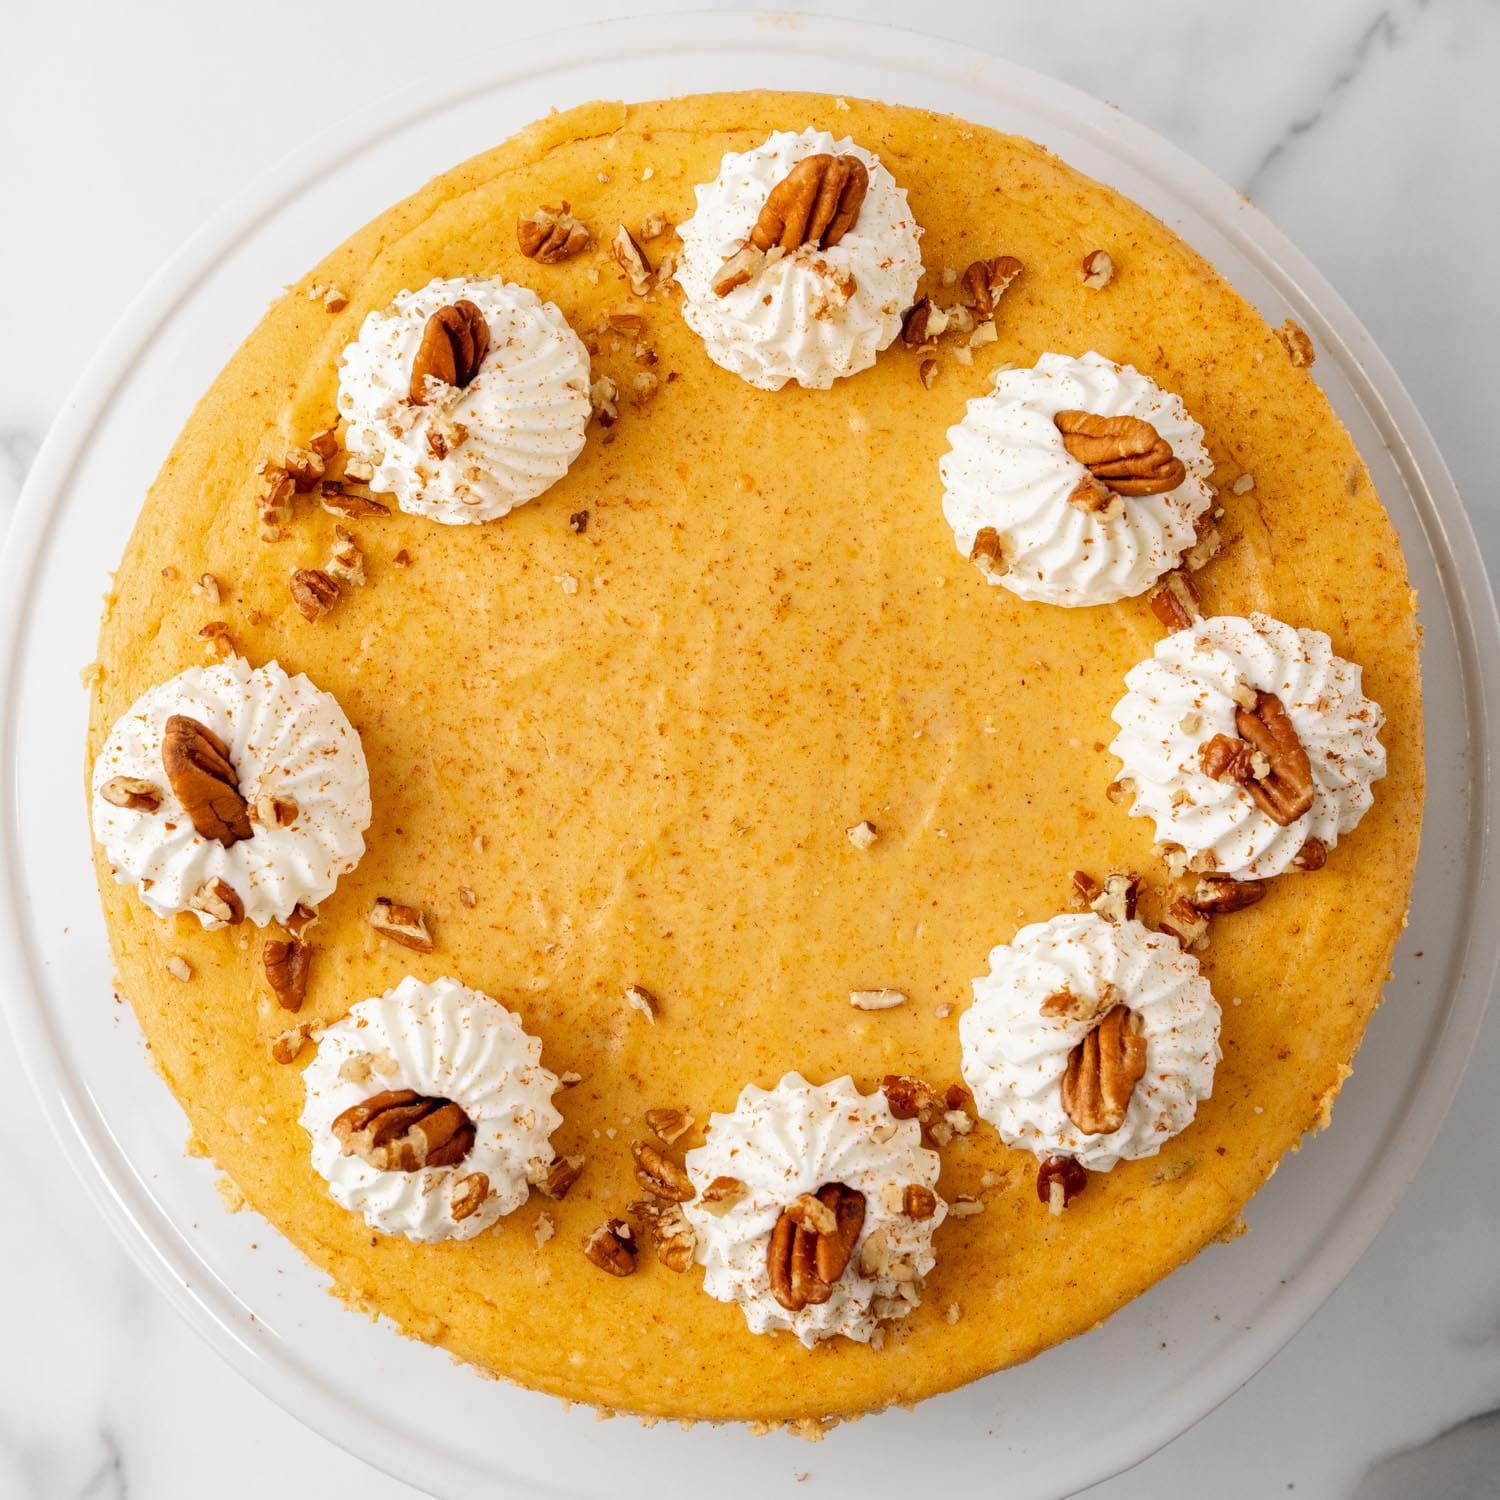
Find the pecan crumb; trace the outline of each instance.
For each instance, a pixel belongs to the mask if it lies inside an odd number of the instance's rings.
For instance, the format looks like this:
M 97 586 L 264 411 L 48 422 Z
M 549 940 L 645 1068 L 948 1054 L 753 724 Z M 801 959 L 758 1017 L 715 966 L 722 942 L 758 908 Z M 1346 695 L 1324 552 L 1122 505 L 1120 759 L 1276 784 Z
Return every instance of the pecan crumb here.
M 172 954 L 167 956 L 164 962 L 164 966 L 169 975 L 180 982 L 186 983 L 192 979 L 193 971 L 189 963 L 179 955 Z
M 414 951 L 428 953 L 434 951 L 435 942 L 430 933 L 424 913 L 418 908 L 397 903 L 386 897 L 379 897 L 375 902 L 367 918 L 370 925 L 383 936 Z
M 867 1011 L 877 1011 L 891 1009 L 904 1004 L 908 998 L 903 992 L 888 988 L 856 990 L 850 992 L 850 1003 L 854 1008 Z
M 628 1006 L 646 1017 L 648 1021 L 654 1024 L 658 1008 L 656 997 L 642 986 L 633 984 L 626 987 L 624 997 Z
M 878 832 L 875 826 L 866 819 L 846 830 L 847 838 L 859 850 L 867 850 L 874 845 L 878 838 Z
M 271 1039 L 270 1050 L 273 1060 L 280 1064 L 289 1065 L 295 1062 L 305 1046 L 310 1036 L 311 1028 L 308 1024 L 302 1023 L 282 1031 Z
M 590 514 L 589 510 L 582 510 L 570 514 L 568 522 L 571 531 L 575 534 L 584 534 L 587 530 Z

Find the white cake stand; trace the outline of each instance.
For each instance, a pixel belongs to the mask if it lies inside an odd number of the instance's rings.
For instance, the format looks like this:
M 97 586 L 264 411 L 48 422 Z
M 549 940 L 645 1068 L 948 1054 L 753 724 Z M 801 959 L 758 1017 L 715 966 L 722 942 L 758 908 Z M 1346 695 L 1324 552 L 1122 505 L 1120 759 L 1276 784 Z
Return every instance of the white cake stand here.
M 1197 1420 L 1262 1366 L 1336 1286 L 1388 1215 L 1436 1134 L 1480 1022 L 1495 969 L 1500 924 L 1474 920 L 1500 862 L 1485 833 L 1496 790 L 1491 763 L 1500 723 L 1483 683 L 1500 681 L 1500 632 L 1469 524 L 1426 428 L 1380 352 L 1328 285 L 1252 206 L 1190 159 L 1109 107 L 1055 82 L 952 44 L 851 22 L 723 14 L 610 23 L 513 45 L 397 97 L 284 162 L 209 226 L 151 285 L 95 357 L 40 453 L 9 539 L 0 594 L 0 764 L 8 815 L 0 832 L 0 973 L 15 1041 L 61 1149 L 130 1249 L 189 1321 L 254 1384 L 330 1439 L 443 1497 L 692 1493 L 763 1500 L 809 1472 L 827 1493 L 1002 1493 L 1012 1500 L 1070 1492 L 1135 1463 Z M 699 89 L 810 88 L 938 108 L 1037 139 L 1152 210 L 1208 257 L 1275 324 L 1292 313 L 1319 347 L 1316 374 L 1364 454 L 1399 529 L 1423 607 L 1430 798 L 1410 930 L 1331 1133 L 1291 1160 L 1249 1207 L 1249 1238 L 1207 1252 L 1089 1336 L 950 1395 L 835 1430 L 821 1446 L 727 1429 L 642 1428 L 488 1381 L 341 1308 L 302 1258 L 252 1214 L 224 1214 L 209 1165 L 183 1157 L 184 1117 L 149 1069 L 129 1011 L 110 1002 L 111 968 L 90 869 L 82 774 L 85 704 L 77 674 L 94 653 L 97 593 L 121 553 L 142 495 L 196 399 L 274 294 L 352 230 L 428 178 L 551 109 L 599 97 L 651 98 Z

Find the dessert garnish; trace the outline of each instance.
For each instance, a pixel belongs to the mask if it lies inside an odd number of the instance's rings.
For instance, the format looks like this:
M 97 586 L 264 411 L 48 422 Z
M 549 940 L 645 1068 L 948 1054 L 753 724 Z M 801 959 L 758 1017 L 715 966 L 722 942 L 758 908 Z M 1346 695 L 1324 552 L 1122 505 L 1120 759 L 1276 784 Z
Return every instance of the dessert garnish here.
M 289 584 L 291 596 L 301 614 L 308 622 L 315 623 L 331 611 L 342 595 L 338 583 L 323 570 L 311 568 L 302 568 L 294 571 Z
M 847 1268 L 865 1219 L 865 1196 L 837 1182 L 821 1186 L 815 1194 L 802 1194 L 783 1210 L 770 1237 L 767 1252 L 767 1269 L 771 1292 L 781 1306 L 795 1313 L 811 1304 L 827 1302 L 834 1287 Z
M 654 1134 L 667 1145 L 673 1144 L 691 1129 L 695 1121 L 692 1114 L 673 1108 L 652 1108 L 645 1112 L 645 1121 Z
M 1313 801 L 1313 784 L 1310 760 L 1279 697 L 1272 693 L 1256 692 L 1254 707 L 1236 706 L 1235 720 L 1240 739 L 1219 733 L 1200 747 L 1199 758 L 1204 774 L 1215 780 L 1240 783 L 1260 808 L 1279 825 L 1289 826 L 1309 810 Z
M 1112 258 L 1104 249 L 1095 249 L 1085 255 L 1080 264 L 1080 275 L 1084 285 L 1091 290 L 1102 290 L 1114 277 L 1114 266 Z
M 410 400 L 415 405 L 423 405 L 430 399 L 429 380 L 460 389 L 466 388 L 476 376 L 489 348 L 490 336 L 488 322 L 479 307 L 467 298 L 440 308 L 428 317 L 412 366 L 410 382 Z
M 866 164 L 853 154 L 818 153 L 802 158 L 781 181 L 772 188 L 750 234 L 749 243 L 764 254 L 776 246 L 788 252 L 809 244 L 825 250 L 837 245 L 856 222 L 870 184 Z
M 240 793 L 238 779 L 225 743 L 197 719 L 176 713 L 166 721 L 162 744 L 162 764 L 173 790 L 199 835 L 227 847 L 253 836 L 246 800 Z
M 583 1242 L 584 1255 L 595 1266 L 613 1276 L 623 1277 L 633 1274 L 636 1268 L 638 1253 L 631 1227 L 619 1218 L 611 1218 L 588 1235 Z
M 422 909 L 396 902 L 387 897 L 378 897 L 367 918 L 370 925 L 383 936 L 416 952 L 429 953 L 436 947 Z
M 280 1008 L 293 1013 L 300 1009 L 305 999 L 311 964 L 311 946 L 296 937 L 285 939 L 267 939 L 262 949 L 262 961 L 265 974 Z
M 587 227 L 571 215 L 569 201 L 563 200 L 558 206 L 543 205 L 530 216 L 517 219 L 517 235 L 520 251 L 527 257 L 548 265 L 559 263 L 581 252 L 589 245 L 591 237 Z
M 644 250 L 626 226 L 622 225 L 618 227 L 610 245 L 611 257 L 624 273 L 633 294 L 640 297 L 648 296 L 655 283 L 656 275 Z
M 1054 1215 L 1060 1214 L 1077 1194 L 1083 1191 L 1088 1181 L 1088 1173 L 1073 1157 L 1055 1156 L 1046 1157 L 1039 1165 L 1036 1186 L 1038 1197 Z
M 411 1089 L 384 1090 L 345 1110 L 333 1120 L 331 1128 L 345 1155 L 356 1155 L 379 1171 L 413 1172 L 428 1167 L 454 1166 L 466 1158 L 474 1146 L 476 1128 L 462 1108 L 451 1100 L 423 1095 Z
M 188 903 L 188 910 L 200 916 L 207 925 L 216 927 L 237 925 L 243 921 L 245 913 L 241 899 L 231 886 L 220 877 L 214 877 L 202 884 Z
M 1124 1122 L 1132 1094 L 1146 1067 L 1146 1044 L 1140 1033 L 1140 1022 L 1128 1005 L 1115 1005 L 1093 1025 L 1070 1054 L 1060 1087 L 1063 1109 L 1085 1135 L 1099 1135 L 1117 1131 Z
M 161 794 L 158 788 L 151 782 L 139 777 L 116 776 L 105 782 L 100 789 L 100 796 L 111 805 L 132 810 L 156 812 L 161 804 Z
M 1189 629 L 1195 621 L 1202 618 L 1197 590 L 1189 577 L 1182 571 L 1174 571 L 1167 574 L 1160 587 L 1152 592 L 1148 601 L 1153 614 L 1172 633 Z
M 965 269 L 961 281 L 967 303 L 982 318 L 991 318 L 1001 298 L 1022 273 L 1024 268 L 1019 259 L 1008 254 L 974 262 Z
M 650 1237 L 658 1259 L 667 1269 L 680 1274 L 688 1271 L 693 1263 L 697 1240 L 696 1234 L 678 1202 L 664 1202 L 641 1200 L 628 1205 L 627 1211 L 631 1218 Z
M 646 1141 L 638 1140 L 632 1143 L 631 1150 L 637 1179 L 646 1190 L 658 1197 L 678 1202 L 690 1201 L 695 1195 L 695 1190 L 684 1169 Z
M 1109 494 L 1132 496 L 1166 493 L 1179 487 L 1186 479 L 1186 468 L 1150 422 L 1138 417 L 1126 415 L 1104 416 L 1084 411 L 1062 410 L 1053 418 L 1068 453 L 1087 468 L 1094 484 L 1081 483 L 1069 500 L 1089 510 L 1104 510 L 1110 503 Z

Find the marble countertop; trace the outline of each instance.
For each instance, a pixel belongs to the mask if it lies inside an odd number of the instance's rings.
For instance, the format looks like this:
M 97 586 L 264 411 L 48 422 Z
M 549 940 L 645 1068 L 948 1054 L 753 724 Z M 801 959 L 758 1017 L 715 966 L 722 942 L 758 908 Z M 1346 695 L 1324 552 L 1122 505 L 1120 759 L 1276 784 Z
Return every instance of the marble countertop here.
M 1500 233 L 1500 127 L 1491 92 L 1500 61 L 1500 6 L 1493 0 L 1272 0 L 1232 7 L 1201 0 L 1077 0 L 1061 5 L 845 0 L 802 9 L 922 26 L 1055 75 L 1121 105 L 1251 195 L 1314 260 L 1370 328 L 1421 406 L 1467 499 L 1492 578 L 1500 567 L 1500 492 L 1487 448 L 1496 424 L 1480 373 L 1499 328 L 1491 262 Z M 392 62 L 424 51 L 410 5 L 368 0 L 358 7 L 265 0 L 230 17 L 187 0 L 13 7 L 0 24 L 1 201 L 10 204 L 0 261 L 0 516 L 8 520 L 28 466 L 87 354 L 158 266 L 249 177 L 315 131 L 400 81 Z M 1091 1492 L 1115 1500 L 1175 1493 L 1250 1500 L 1281 1493 L 1374 1500 L 1500 1496 L 1500 1185 L 1493 1163 L 1493 1079 L 1500 1074 L 1500 1008 L 1494 1012 L 1438 1145 L 1395 1215 L 1342 1287 L 1275 1361 L 1211 1416 L 1147 1463 Z M 415 1496 L 297 1424 L 222 1365 L 150 1288 L 74 1185 L 31 1160 L 27 1090 L 12 1059 L 0 1050 L 0 1500 L 188 1500 L 210 1490 L 220 1500 L 274 1493 L 383 1500 Z M 478 0 L 448 0 L 442 32 L 485 46 L 536 24 Z M 553 24 L 681 5 L 558 0 L 545 11 Z

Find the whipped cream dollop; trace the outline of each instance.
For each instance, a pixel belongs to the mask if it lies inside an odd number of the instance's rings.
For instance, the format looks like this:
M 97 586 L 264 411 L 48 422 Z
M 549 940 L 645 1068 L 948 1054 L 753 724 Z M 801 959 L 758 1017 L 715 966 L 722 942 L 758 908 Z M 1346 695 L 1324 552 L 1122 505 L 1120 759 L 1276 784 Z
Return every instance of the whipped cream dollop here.
M 918 242 L 920 231 L 911 214 L 906 193 L 874 155 L 848 139 L 836 140 L 829 132 L 807 129 L 800 133 L 778 132 L 752 151 L 726 154 L 715 182 L 697 187 L 695 214 L 678 227 L 683 247 L 676 278 L 684 291 L 683 314 L 714 362 L 763 390 L 778 390 L 789 380 L 819 390 L 869 367 L 900 332 L 904 312 L 912 305 L 922 268 Z M 745 244 L 771 190 L 805 157 L 822 153 L 855 156 L 868 168 L 868 189 L 855 223 L 835 245 L 823 251 L 808 244 L 777 258 L 774 252 L 749 281 L 720 297 L 712 285 L 723 264 Z
M 862 1095 L 847 1075 L 817 1087 L 797 1073 L 788 1073 L 772 1091 L 747 1084 L 733 1113 L 711 1115 L 704 1145 L 686 1153 L 685 1166 L 698 1196 L 682 1206 L 697 1236 L 696 1259 L 705 1267 L 704 1288 L 715 1299 L 739 1304 L 752 1333 L 792 1331 L 807 1348 L 836 1334 L 867 1343 L 880 1321 L 905 1316 L 920 1300 L 921 1280 L 936 1264 L 931 1237 L 948 1212 L 940 1197 L 930 1218 L 914 1220 L 903 1211 L 905 1187 L 915 1185 L 935 1191 L 940 1169 L 938 1154 L 922 1146 L 919 1121 L 895 1119 L 883 1094 Z M 812 1194 L 834 1182 L 864 1194 L 865 1220 L 848 1265 L 827 1302 L 792 1312 L 778 1304 L 770 1288 L 767 1255 L 771 1234 L 783 1210 L 801 1194 Z M 702 1199 L 703 1190 L 719 1176 L 742 1182 L 744 1191 L 719 1213 Z
M 1108 1171 L 1120 1160 L 1150 1156 L 1192 1121 L 1199 1101 L 1210 1097 L 1219 1048 L 1220 1009 L 1196 961 L 1171 935 L 1152 931 L 1134 919 L 1115 925 L 1093 912 L 1064 914 L 1022 929 L 1011 942 L 990 951 L 990 974 L 973 982 L 974 1002 L 961 1018 L 962 1071 L 981 1116 L 993 1124 L 1007 1144 L 1045 1156 L 1070 1156 L 1089 1170 Z M 1100 1014 L 1119 1003 L 1133 1010 L 1146 1045 L 1146 1069 L 1134 1088 L 1123 1124 L 1110 1134 L 1085 1135 L 1063 1109 L 1061 1087 L 1069 1056 L 1095 1023 L 1091 1018 L 1043 1014 L 1043 1003 L 1064 992 L 1085 1002 L 1100 1002 Z
M 369 776 L 360 740 L 336 699 L 300 674 L 291 677 L 274 661 L 254 669 L 238 656 L 204 667 L 190 668 L 145 693 L 114 725 L 96 761 L 92 777 L 92 827 L 118 882 L 137 886 L 144 902 L 161 917 L 191 909 L 206 929 L 225 925 L 216 915 L 191 905 L 196 894 L 220 879 L 239 897 L 246 918 L 259 926 L 288 917 L 299 903 L 312 907 L 332 893 L 340 876 L 354 869 L 364 852 L 363 834 L 371 819 Z M 227 846 L 199 834 L 167 777 L 162 754 L 167 721 L 176 714 L 197 720 L 224 743 L 252 818 L 253 835 Z M 119 778 L 145 783 L 159 802 L 155 808 L 119 806 L 106 797 L 105 789 Z M 275 799 L 292 821 L 283 823 L 257 815 L 262 799 Z
M 356 1003 L 344 1019 L 326 1029 L 303 1075 L 306 1096 L 300 1122 L 311 1138 L 311 1160 L 339 1205 L 362 1215 L 371 1228 L 418 1242 L 471 1238 L 526 1202 L 531 1182 L 543 1179 L 554 1155 L 549 1139 L 563 1119 L 551 1101 L 560 1080 L 540 1063 L 542 1045 L 503 1004 L 448 977 L 425 983 L 409 976 L 384 995 Z M 457 1103 L 474 1126 L 474 1144 L 459 1163 L 411 1171 L 381 1170 L 343 1147 L 332 1126 L 341 1114 L 377 1093 L 404 1090 Z
M 1091 352 L 1077 358 L 1045 352 L 1032 368 L 1000 371 L 989 394 L 969 400 L 964 420 L 948 430 L 950 450 L 940 461 L 944 510 L 960 553 L 969 558 L 981 529 L 992 528 L 999 542 L 1000 560 L 984 569 L 987 579 L 1026 600 L 1066 606 L 1102 605 L 1142 593 L 1173 567 L 1196 539 L 1196 521 L 1210 507 L 1212 462 L 1204 446 L 1202 427 L 1190 417 L 1181 399 L 1130 365 L 1120 365 Z M 1106 416 L 1133 416 L 1151 423 L 1186 469 L 1185 480 L 1173 490 L 1154 495 L 1118 496 L 1105 511 L 1091 511 L 1068 501 L 1089 470 L 1069 453 L 1053 418 L 1066 409 Z
M 1111 714 L 1120 729 L 1109 748 L 1123 763 L 1121 779 L 1132 796 L 1131 814 L 1154 820 L 1157 841 L 1184 849 L 1193 869 L 1219 872 L 1237 879 L 1265 878 L 1288 870 L 1310 838 L 1329 848 L 1356 826 L 1373 801 L 1372 783 L 1386 774 L 1386 755 L 1378 736 L 1385 720 L 1379 705 L 1363 695 L 1361 668 L 1335 655 L 1329 637 L 1320 631 L 1295 628 L 1265 615 L 1206 617 L 1158 642 L 1152 657 L 1132 668 L 1124 680 L 1128 690 Z M 1236 737 L 1236 692 L 1246 689 L 1278 696 L 1312 765 L 1313 797 L 1309 810 L 1285 827 L 1260 808 L 1240 783 L 1209 778 L 1200 764 L 1199 749 L 1217 734 Z
M 368 313 L 357 340 L 343 351 L 337 407 L 346 424 L 347 451 L 374 464 L 373 491 L 393 494 L 403 510 L 449 524 L 492 521 L 544 492 L 563 476 L 584 447 L 591 412 L 589 355 L 559 309 L 526 288 L 494 278 L 436 279 L 418 291 L 402 291 L 387 310 Z M 429 380 L 426 404 L 410 402 L 411 368 L 430 316 L 462 299 L 479 308 L 489 329 L 489 349 L 471 383 L 461 388 Z

